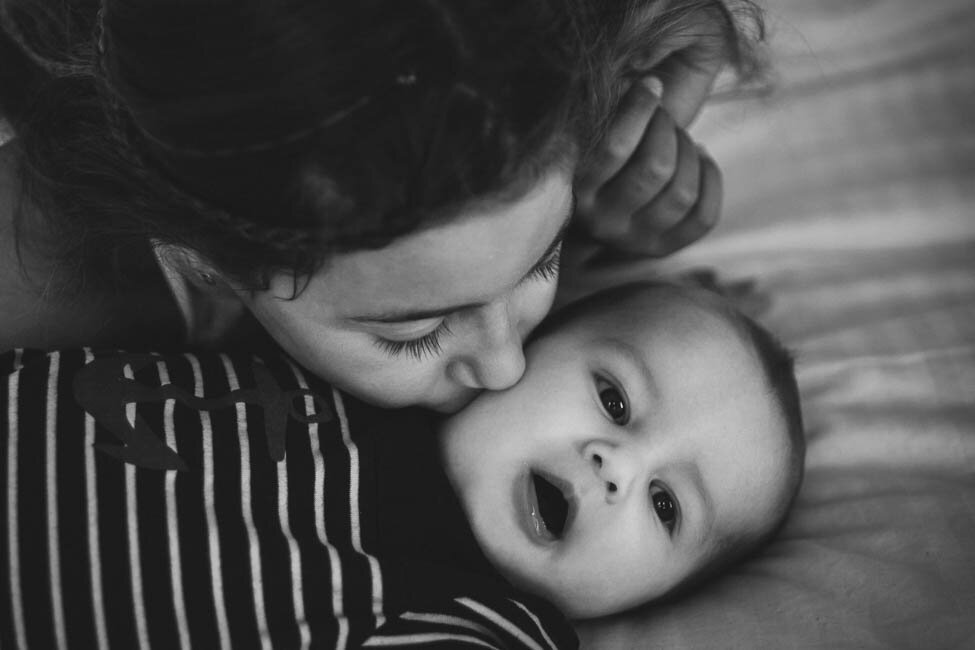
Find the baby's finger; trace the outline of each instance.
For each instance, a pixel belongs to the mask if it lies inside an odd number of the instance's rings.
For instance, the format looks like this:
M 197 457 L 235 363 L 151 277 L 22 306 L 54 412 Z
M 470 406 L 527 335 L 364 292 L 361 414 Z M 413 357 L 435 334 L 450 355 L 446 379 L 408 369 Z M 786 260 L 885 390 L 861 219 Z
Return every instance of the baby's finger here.
M 577 191 L 583 193 L 589 191 L 594 194 L 623 168 L 641 142 L 645 131 L 659 104 L 661 87 L 658 79 L 650 78 L 644 81 L 635 82 L 622 99 L 612 125 L 595 152 L 592 163 L 577 182 Z
M 654 199 L 634 214 L 633 230 L 638 233 L 645 233 L 649 236 L 662 233 L 680 223 L 698 202 L 701 178 L 700 152 L 686 132 L 681 129 L 673 129 L 677 146 L 676 164 L 669 181 Z M 665 115 L 665 111 L 660 111 L 658 115 Z
M 722 174 L 715 161 L 702 150 L 699 160 L 700 175 L 698 197 L 696 204 L 678 224 L 656 237 L 654 249 L 649 253 L 656 256 L 665 256 L 683 248 L 701 238 L 716 225 L 719 218 L 723 195 Z
M 647 128 L 639 145 L 628 162 L 615 177 L 600 189 L 598 196 L 599 203 L 607 213 L 626 215 L 626 223 L 620 227 L 625 232 L 630 232 L 635 215 L 649 205 L 653 204 L 660 193 L 671 183 L 679 163 L 680 146 L 676 127 L 671 118 L 665 111 L 657 111 Z

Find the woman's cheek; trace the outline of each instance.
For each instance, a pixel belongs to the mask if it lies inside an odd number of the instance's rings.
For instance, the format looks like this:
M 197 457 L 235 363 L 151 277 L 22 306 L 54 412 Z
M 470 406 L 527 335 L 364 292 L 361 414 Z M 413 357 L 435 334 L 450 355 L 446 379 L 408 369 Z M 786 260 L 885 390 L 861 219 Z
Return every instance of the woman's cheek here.
M 519 333 L 523 339 L 540 323 L 549 312 L 553 303 L 557 287 L 557 281 L 535 283 L 532 287 L 526 289 L 519 302 Z

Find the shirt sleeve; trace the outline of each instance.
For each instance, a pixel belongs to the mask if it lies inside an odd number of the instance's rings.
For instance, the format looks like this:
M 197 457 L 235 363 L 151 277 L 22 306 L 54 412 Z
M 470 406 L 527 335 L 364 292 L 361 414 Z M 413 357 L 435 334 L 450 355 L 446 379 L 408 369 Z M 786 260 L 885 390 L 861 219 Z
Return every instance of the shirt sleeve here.
M 572 627 L 560 613 L 549 605 L 520 599 L 496 594 L 481 594 L 448 598 L 440 604 L 407 611 L 389 619 L 362 646 L 369 648 L 393 647 L 398 648 L 452 648 L 558 650 L 578 648 L 578 639 Z
M 181 648 L 338 647 L 340 638 L 359 639 L 375 629 L 375 587 L 383 584 L 362 550 L 351 543 L 349 453 L 337 420 L 331 388 L 306 376 L 284 359 L 253 360 L 249 355 L 120 353 L 79 349 L 59 351 L 14 350 L 0 355 L 4 383 L 0 387 L 0 648 Z M 316 527 L 320 501 L 313 496 L 327 471 L 329 491 L 340 497 L 325 541 Z M 305 615 L 325 603 L 327 615 Z

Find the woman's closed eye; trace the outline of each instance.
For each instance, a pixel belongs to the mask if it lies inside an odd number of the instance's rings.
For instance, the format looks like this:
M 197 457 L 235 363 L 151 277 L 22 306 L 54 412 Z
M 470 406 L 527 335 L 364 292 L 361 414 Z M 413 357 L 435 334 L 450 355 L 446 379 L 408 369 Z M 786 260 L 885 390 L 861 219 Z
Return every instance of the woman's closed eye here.
M 652 482 L 649 489 L 651 503 L 655 514 L 668 530 L 672 534 L 679 519 L 679 509 L 676 501 L 668 489 L 657 482 Z
M 402 339 L 376 335 L 374 341 L 377 346 L 391 357 L 396 358 L 404 355 L 408 355 L 418 361 L 439 355 L 442 351 L 442 345 L 443 337 L 448 336 L 451 332 L 446 319 L 442 319 L 438 325 L 430 332 L 419 337 Z M 561 241 L 544 260 L 537 265 L 525 276 L 525 280 L 540 280 L 550 282 L 558 278 L 560 266 L 562 245 Z
M 450 334 L 450 330 L 445 318 L 430 332 L 422 336 L 410 339 L 400 340 L 376 336 L 375 341 L 376 345 L 391 357 L 395 358 L 407 354 L 419 362 L 427 357 L 438 356 L 442 351 L 442 338 Z
M 606 378 L 599 376 L 595 376 L 596 388 L 601 405 L 606 415 L 615 423 L 619 425 L 624 425 L 628 423 L 630 415 L 629 406 L 624 392 L 612 381 Z
M 554 247 L 549 255 L 531 270 L 525 278 L 525 280 L 530 280 L 553 281 L 557 279 L 559 274 L 561 259 L 562 242 L 560 242 Z

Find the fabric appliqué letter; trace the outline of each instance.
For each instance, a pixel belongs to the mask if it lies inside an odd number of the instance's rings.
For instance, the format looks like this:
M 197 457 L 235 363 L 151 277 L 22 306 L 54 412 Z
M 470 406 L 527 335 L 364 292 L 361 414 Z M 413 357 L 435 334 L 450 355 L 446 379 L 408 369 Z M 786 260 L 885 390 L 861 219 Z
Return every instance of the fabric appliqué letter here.
M 170 399 L 198 411 L 212 411 L 242 403 L 260 406 L 264 411 L 265 434 L 269 456 L 278 463 L 285 458 L 285 436 L 289 417 L 303 423 L 323 423 L 333 420 L 333 414 L 327 400 L 307 389 L 283 389 L 268 368 L 257 359 L 250 360 L 256 387 L 232 390 L 221 396 L 200 398 L 174 384 L 150 386 L 125 376 L 127 366 L 131 376 L 147 365 L 162 362 L 174 362 L 181 358 L 139 353 L 94 358 L 74 377 L 73 388 L 76 401 L 96 422 L 114 435 L 121 445 L 95 443 L 96 449 L 123 462 L 146 468 L 182 471 L 188 470 L 187 465 L 137 413 L 131 423 L 125 410 L 129 404 L 162 402 Z M 316 412 L 308 414 L 295 410 L 296 398 L 312 397 Z

